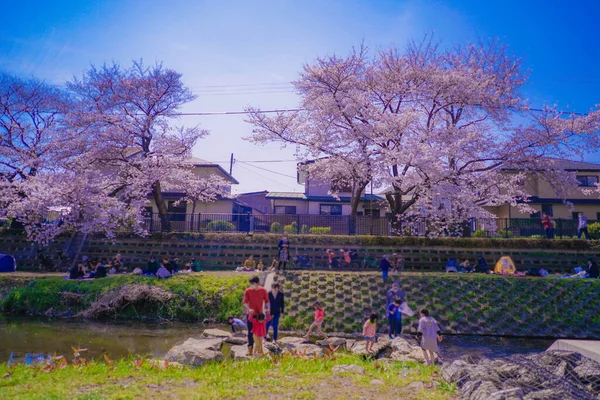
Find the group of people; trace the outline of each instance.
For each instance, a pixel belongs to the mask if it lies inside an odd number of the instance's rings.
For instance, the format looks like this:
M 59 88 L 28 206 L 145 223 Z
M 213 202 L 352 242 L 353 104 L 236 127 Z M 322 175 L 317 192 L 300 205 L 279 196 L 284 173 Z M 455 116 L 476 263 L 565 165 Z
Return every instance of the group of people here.
M 116 254 L 111 261 L 104 260 L 100 261 L 96 259 L 91 259 L 86 256 L 82 256 L 82 262 L 75 265 L 69 270 L 69 279 L 73 280 L 86 279 L 92 279 L 103 278 L 110 274 L 118 274 L 123 272 L 123 263 L 120 254 Z
M 264 352 L 264 343 L 271 327 L 273 328 L 273 343 L 277 344 L 279 332 L 279 321 L 283 317 L 285 305 L 285 296 L 278 283 L 274 283 L 270 292 L 260 285 L 259 276 L 249 278 L 250 287 L 245 290 L 243 300 L 246 318 L 245 320 L 240 319 L 233 316 L 228 316 L 228 322 L 233 333 L 247 329 L 248 348 L 247 356 L 262 356 Z M 391 289 L 386 293 L 386 313 L 389 324 L 389 339 L 398 338 L 402 331 L 402 314 L 410 316 L 415 315 L 407 305 L 405 295 L 398 282 L 394 282 Z M 428 309 L 421 309 L 420 315 L 417 338 L 423 350 L 425 360 L 427 365 L 433 363 L 435 359 L 435 353 L 439 352 L 438 343 L 442 338 L 440 329 L 435 319 L 430 316 Z M 377 330 L 378 314 L 372 313 L 363 325 L 363 333 L 366 343 L 366 351 L 370 353 L 375 352 L 373 348 L 378 338 Z M 325 316 L 325 307 L 318 301 L 313 304 L 314 314 L 313 321 L 303 338 L 310 338 L 314 331 L 325 339 L 329 338 L 322 328 Z
M 136 275 L 140 275 L 155 276 L 162 279 L 168 278 L 178 273 L 200 272 L 201 266 L 197 259 L 193 258 L 184 265 L 186 266 L 182 269 L 179 268 L 180 262 L 179 257 L 171 258 L 164 257 L 161 263 L 154 255 L 150 255 L 149 259 L 147 260 L 145 269 L 139 268 L 134 269 L 133 274 Z
M 472 266 L 468 259 L 465 259 L 459 264 L 455 258 L 449 258 L 448 262 L 445 264 L 445 268 L 446 272 L 455 272 L 470 273 L 474 272 L 483 273 L 488 273 L 492 270 L 482 254 L 476 256 L 475 262 Z
M 556 227 L 556 223 L 549 214 L 543 213 L 541 221 L 545 234 L 548 239 L 554 239 Z M 582 212 L 578 212 L 577 237 L 580 238 L 585 235 L 585 239 L 591 239 L 588 230 L 588 221 Z

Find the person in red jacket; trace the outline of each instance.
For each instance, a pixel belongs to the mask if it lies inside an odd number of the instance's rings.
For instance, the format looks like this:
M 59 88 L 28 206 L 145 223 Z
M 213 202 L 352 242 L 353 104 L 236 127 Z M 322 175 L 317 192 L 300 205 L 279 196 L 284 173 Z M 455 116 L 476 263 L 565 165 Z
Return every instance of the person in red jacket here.
M 260 313 L 255 316 L 249 316 L 249 320 L 252 324 L 252 331 L 254 342 L 254 351 L 253 355 L 258 356 L 263 356 L 263 342 L 267 332 L 266 323 L 272 318 L 268 313 L 267 315 Z
M 254 338 L 252 331 L 253 331 L 253 325 L 251 317 L 255 318 L 259 314 L 270 314 L 270 304 L 267 290 L 263 287 L 259 285 L 259 276 L 255 276 L 249 279 L 250 286 L 244 293 L 243 303 L 245 306 L 247 316 L 248 336 L 248 351 L 247 355 L 250 356 L 253 354 Z
M 548 214 L 544 213 L 543 216 L 542 221 L 541 221 L 547 237 L 549 239 L 553 239 L 554 237 L 554 225 L 551 218 Z

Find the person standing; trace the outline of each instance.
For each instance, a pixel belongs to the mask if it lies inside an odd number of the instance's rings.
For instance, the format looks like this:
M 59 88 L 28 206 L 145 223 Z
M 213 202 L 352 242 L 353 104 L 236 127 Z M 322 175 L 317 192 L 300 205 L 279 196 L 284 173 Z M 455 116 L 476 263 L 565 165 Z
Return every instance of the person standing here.
M 389 336 L 388 334 L 389 339 L 393 339 L 398 337 L 401 333 L 402 327 L 400 306 L 401 302 L 397 297 L 388 307 L 386 313 L 388 318 L 389 326 Z
M 386 309 L 392 303 L 393 303 L 395 299 L 399 299 L 400 300 L 400 304 L 404 302 L 405 302 L 405 295 L 398 282 L 394 282 L 391 289 L 387 291 L 386 298 Z
M 423 308 L 420 312 L 420 318 L 418 326 L 417 339 L 418 337 L 424 356 L 426 365 L 431 365 L 434 363 L 436 355 L 439 352 L 438 341 L 442 342 L 442 337 L 441 332 L 436 320 L 429 316 L 429 311 Z
M 406 301 L 405 294 L 401 288 L 398 282 L 394 282 L 391 289 L 387 291 L 386 298 L 386 313 L 388 317 L 388 321 L 390 325 L 390 336 L 396 336 L 402 333 L 402 314 L 399 310 L 399 307 Z M 397 300 L 396 308 L 398 308 L 398 312 L 393 314 L 393 318 L 390 318 L 389 309 L 391 305 L 392 307 Z
M 386 255 L 383 255 L 381 261 L 380 260 L 380 265 L 382 272 L 382 278 L 384 282 L 385 283 L 388 277 L 389 269 L 391 265 Z
M 543 216 L 542 220 L 542 224 L 546 234 L 547 239 L 553 239 L 554 237 L 554 227 L 553 222 L 549 214 L 544 213 Z
M 259 313 L 255 316 L 249 316 L 248 319 L 252 324 L 252 328 L 251 328 L 255 345 L 253 353 L 254 356 L 263 356 L 263 343 L 266 336 L 267 332 L 266 324 L 271 320 L 271 316 L 269 314 Z
M 259 276 L 255 276 L 249 279 L 250 287 L 245 290 L 243 301 L 247 317 L 248 335 L 248 350 L 247 355 L 251 357 L 253 353 L 254 341 L 252 330 L 253 326 L 250 317 L 255 318 L 261 313 L 265 314 L 269 314 L 269 298 L 267 290 L 263 287 L 259 285 Z
M 289 241 L 287 235 L 283 235 L 278 243 L 278 261 L 277 272 L 281 267 L 284 273 L 286 266 L 289 259 Z
M 270 309 L 272 318 L 267 323 L 266 327 L 267 333 L 271 324 L 273 327 L 273 343 L 276 344 L 278 336 L 278 329 L 280 317 L 283 316 L 285 303 L 284 302 L 284 293 L 280 291 L 280 284 L 275 282 L 272 286 L 272 289 L 268 296 L 269 297 Z
M 579 212 L 578 215 L 578 225 L 577 238 L 581 238 L 582 234 L 586 236 L 584 237 L 587 239 L 591 238 L 589 236 L 588 230 L 587 219 L 584 215 L 583 212 Z
M 600 272 L 598 264 L 595 259 L 589 259 L 587 264 L 588 268 L 588 274 L 589 278 L 597 278 L 600 276 Z

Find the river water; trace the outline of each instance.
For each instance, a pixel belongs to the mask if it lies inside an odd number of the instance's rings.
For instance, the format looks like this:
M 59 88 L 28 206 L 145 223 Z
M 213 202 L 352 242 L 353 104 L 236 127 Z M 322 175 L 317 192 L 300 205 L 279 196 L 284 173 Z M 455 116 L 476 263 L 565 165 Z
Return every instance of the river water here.
M 206 326 L 201 324 L 179 323 L 158 323 L 125 322 L 121 323 L 20 318 L 11 318 L 0 316 L 0 363 L 7 362 L 12 352 L 14 361 L 23 361 L 27 353 L 59 354 L 69 357 L 72 353 L 72 347 L 89 349 L 82 356 L 88 358 L 100 358 L 105 354 L 112 359 L 138 355 L 143 356 L 162 357 L 173 346 L 191 337 L 198 337 Z M 546 350 L 552 343 L 553 339 L 539 339 L 481 336 L 446 336 L 440 345 L 442 359 L 448 361 L 467 354 L 475 356 L 500 357 L 518 353 L 540 352 Z M 216 326 L 227 330 L 228 327 Z

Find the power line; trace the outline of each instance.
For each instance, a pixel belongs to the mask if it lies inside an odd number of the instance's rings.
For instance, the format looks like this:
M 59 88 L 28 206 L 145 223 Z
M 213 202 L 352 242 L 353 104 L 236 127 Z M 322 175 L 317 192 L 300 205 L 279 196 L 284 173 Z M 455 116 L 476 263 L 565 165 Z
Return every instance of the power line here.
M 263 181 L 269 183 L 276 183 L 282 186 L 293 190 L 296 191 L 298 188 L 293 187 L 271 178 L 269 178 L 255 171 L 251 170 L 244 166 L 240 165 L 239 167 L 241 168 L 247 172 L 257 177 Z
M 170 116 L 204 116 L 227 115 L 239 115 L 250 114 L 250 111 L 227 111 L 223 112 L 193 112 L 175 113 L 167 114 Z M 305 110 L 303 109 L 276 109 L 272 110 L 263 110 L 253 111 L 252 113 L 264 114 L 271 113 L 291 112 L 295 112 Z
M 261 170 L 286 177 L 289 178 L 293 179 L 297 179 L 297 177 L 285 174 L 275 171 L 271 170 L 261 167 L 244 162 L 239 160 L 234 160 Z

